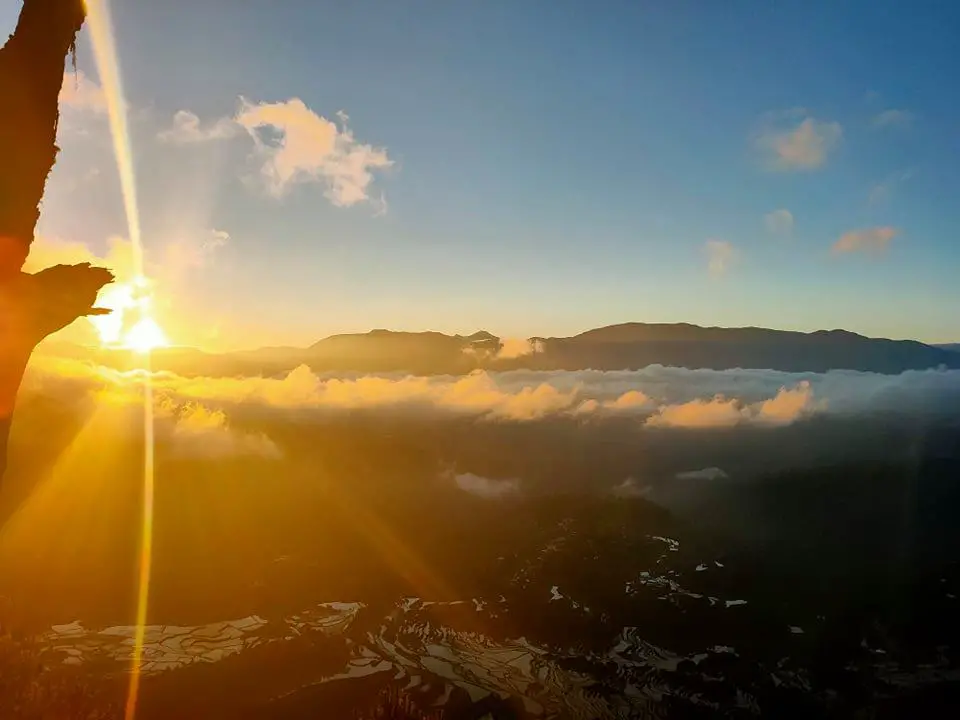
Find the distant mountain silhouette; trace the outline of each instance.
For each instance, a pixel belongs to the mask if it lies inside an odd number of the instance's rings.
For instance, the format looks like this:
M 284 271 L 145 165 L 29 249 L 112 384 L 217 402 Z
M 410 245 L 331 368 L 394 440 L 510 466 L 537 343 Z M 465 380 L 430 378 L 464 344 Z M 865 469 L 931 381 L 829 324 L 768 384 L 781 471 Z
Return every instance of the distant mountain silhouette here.
M 274 374 L 305 365 L 317 372 L 464 374 L 480 368 L 492 370 L 530 369 L 539 370 L 637 370 L 653 364 L 698 369 L 766 369 L 791 372 L 820 372 L 842 369 L 890 374 L 941 367 L 960 368 L 960 356 L 955 347 L 933 346 L 914 341 L 870 338 L 845 330 L 821 330 L 808 333 L 751 327 L 741 328 L 702 327 L 690 324 L 625 323 L 591 330 L 571 337 L 534 337 L 523 340 L 505 340 L 483 330 L 467 336 L 428 332 L 402 332 L 378 329 L 365 333 L 332 335 L 306 348 L 272 347 L 214 355 L 187 348 L 171 348 L 154 353 L 154 367 L 184 374 Z M 109 365 L 123 366 L 126 353 L 91 349 L 94 358 Z
M 657 324 L 629 323 L 591 330 L 571 338 L 552 338 L 541 341 L 545 352 L 535 358 L 537 366 L 559 369 L 634 369 L 654 364 L 692 368 L 728 369 L 737 368 L 768 369 L 795 372 L 823 372 L 833 369 L 845 369 L 884 373 L 897 373 L 913 369 L 926 369 L 941 366 L 960 367 L 960 359 L 947 351 L 917 342 L 870 338 L 842 330 L 823 330 L 807 333 L 750 327 L 744 328 L 701 327 L 688 324 Z

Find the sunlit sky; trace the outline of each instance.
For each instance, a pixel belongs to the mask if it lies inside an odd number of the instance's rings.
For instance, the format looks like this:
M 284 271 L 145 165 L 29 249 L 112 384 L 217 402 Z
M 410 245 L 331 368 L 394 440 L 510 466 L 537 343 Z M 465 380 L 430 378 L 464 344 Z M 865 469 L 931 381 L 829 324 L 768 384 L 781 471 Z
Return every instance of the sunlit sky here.
M 171 341 L 217 349 L 312 342 L 328 334 L 377 328 L 471 332 L 483 328 L 504 336 L 563 335 L 625 320 L 809 329 L 841 327 L 873 335 L 941 342 L 960 340 L 960 242 L 958 99 L 951 86 L 960 24 L 960 4 L 925 2 L 614 2 L 485 0 L 481 2 L 307 2 L 238 3 L 221 0 L 112 0 L 113 16 L 126 95 L 154 310 Z M 96 69 L 85 32 L 78 49 L 78 74 L 64 92 L 60 160 L 48 186 L 35 262 L 75 260 L 89 254 L 123 266 L 126 225 Z M 0 0 L 0 33 L 12 30 L 20 2 Z

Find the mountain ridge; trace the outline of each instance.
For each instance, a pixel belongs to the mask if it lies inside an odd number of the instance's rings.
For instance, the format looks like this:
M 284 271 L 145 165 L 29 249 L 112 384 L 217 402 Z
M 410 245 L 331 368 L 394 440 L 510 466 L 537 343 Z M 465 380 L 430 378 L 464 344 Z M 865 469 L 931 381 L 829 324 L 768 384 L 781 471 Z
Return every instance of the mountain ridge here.
M 604 371 L 635 370 L 654 365 L 716 370 L 751 369 L 790 372 L 821 372 L 845 370 L 891 374 L 944 367 L 960 369 L 960 354 L 952 348 L 929 345 L 917 341 L 867 337 L 841 328 L 808 332 L 752 327 L 734 328 L 697 326 L 689 323 L 649 323 L 631 322 L 595 328 L 567 337 L 501 338 L 483 329 L 467 335 L 375 329 L 365 333 L 334 334 L 305 347 L 269 347 L 223 353 L 208 353 L 194 349 L 172 348 L 153 352 L 153 368 L 188 374 L 278 374 L 305 364 L 316 372 L 407 373 L 416 375 L 467 374 L 476 370 Z M 122 360 L 122 351 L 90 350 L 96 360 L 113 365 Z

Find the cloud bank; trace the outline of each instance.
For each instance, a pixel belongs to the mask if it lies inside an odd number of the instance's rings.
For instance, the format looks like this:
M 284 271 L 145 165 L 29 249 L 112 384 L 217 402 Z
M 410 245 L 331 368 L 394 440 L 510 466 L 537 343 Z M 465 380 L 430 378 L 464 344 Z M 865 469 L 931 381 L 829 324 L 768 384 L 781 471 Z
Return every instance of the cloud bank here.
M 365 411 L 417 414 L 424 417 L 473 419 L 477 421 L 528 423 L 557 417 L 577 422 L 596 422 L 615 418 L 634 423 L 638 431 L 720 430 L 744 426 L 778 428 L 819 416 L 854 417 L 887 413 L 925 415 L 954 413 L 960 404 L 960 370 L 912 371 L 893 376 L 849 371 L 797 374 L 758 370 L 691 370 L 653 366 L 637 371 L 608 372 L 594 371 L 564 372 L 513 371 L 497 373 L 478 371 L 463 377 L 372 376 L 348 377 L 317 376 L 303 365 L 283 377 L 185 377 L 165 372 L 151 376 L 160 418 L 172 427 L 169 436 L 189 454 L 249 454 L 275 458 L 282 452 L 266 436 L 237 434 L 228 420 L 236 413 L 285 413 L 290 422 L 300 422 L 314 413 Z M 77 361 L 39 355 L 32 364 L 24 383 L 24 393 L 69 397 L 80 391 L 109 404 L 139 404 L 142 370 L 125 373 Z

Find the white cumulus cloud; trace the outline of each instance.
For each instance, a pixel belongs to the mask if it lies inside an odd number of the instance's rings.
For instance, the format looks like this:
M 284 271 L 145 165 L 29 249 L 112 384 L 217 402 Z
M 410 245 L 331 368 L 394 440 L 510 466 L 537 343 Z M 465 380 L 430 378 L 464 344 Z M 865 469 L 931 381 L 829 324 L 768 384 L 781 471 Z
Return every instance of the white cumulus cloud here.
M 370 191 L 375 172 L 389 168 L 393 163 L 385 149 L 359 142 L 347 125 L 348 116 L 338 112 L 339 124 L 317 114 L 297 97 L 284 102 L 270 103 L 252 103 L 244 99 L 235 121 L 248 132 L 255 144 L 262 178 L 268 191 L 275 196 L 282 196 L 296 184 L 317 183 L 324 185 L 326 197 L 336 206 L 349 206 L 371 200 Z

